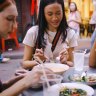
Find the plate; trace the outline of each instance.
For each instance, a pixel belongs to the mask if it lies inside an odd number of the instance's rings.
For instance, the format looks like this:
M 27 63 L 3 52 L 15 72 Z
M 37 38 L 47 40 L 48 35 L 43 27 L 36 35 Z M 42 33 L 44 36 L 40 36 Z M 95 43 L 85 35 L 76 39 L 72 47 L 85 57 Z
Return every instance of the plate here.
M 94 95 L 94 89 L 91 87 L 87 85 L 78 83 L 63 83 L 59 84 L 56 84 L 51 87 L 51 91 L 52 90 L 54 89 L 55 91 L 59 90 L 61 90 L 62 87 L 71 88 L 81 89 L 87 92 L 87 96 L 91 96 Z M 59 92 L 60 92 L 61 91 L 59 91 Z
M 70 76 L 69 75 L 68 79 L 73 82 L 77 82 L 84 83 L 91 86 L 94 85 L 96 85 L 96 74 L 92 73 L 89 73 L 85 76 L 81 77 L 80 75 Z
M 69 69 L 69 66 L 64 64 L 56 63 L 45 63 L 44 65 L 45 67 L 50 69 L 51 70 L 56 74 L 62 74 L 67 70 Z

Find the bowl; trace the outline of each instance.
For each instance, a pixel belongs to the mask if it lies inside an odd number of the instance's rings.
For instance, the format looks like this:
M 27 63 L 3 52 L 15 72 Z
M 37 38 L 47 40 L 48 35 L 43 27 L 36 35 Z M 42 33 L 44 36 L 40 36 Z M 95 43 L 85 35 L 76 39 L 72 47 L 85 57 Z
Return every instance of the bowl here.
M 62 74 L 69 69 L 69 66 L 65 64 L 55 63 L 46 63 L 45 62 L 44 67 L 48 68 L 54 72 L 56 74 Z

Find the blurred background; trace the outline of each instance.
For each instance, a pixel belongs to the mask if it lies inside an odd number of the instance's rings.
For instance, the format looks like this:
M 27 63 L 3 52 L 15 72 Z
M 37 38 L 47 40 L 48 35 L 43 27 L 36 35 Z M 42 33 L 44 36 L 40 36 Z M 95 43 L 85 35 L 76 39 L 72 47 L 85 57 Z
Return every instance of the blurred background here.
M 16 2 L 17 7 L 18 11 L 19 14 L 17 18 L 18 28 L 16 31 L 15 37 L 16 35 L 17 40 L 16 42 L 18 41 L 19 43 L 23 43 L 22 42 L 25 36 L 28 29 L 32 26 L 36 24 L 37 19 L 38 15 L 38 11 L 39 5 L 40 0 L 15 0 Z M 95 26 L 94 24 L 92 25 L 89 24 L 90 19 L 94 10 L 95 9 L 93 5 L 92 0 L 64 0 L 65 4 L 64 2 L 65 6 L 66 16 L 68 19 L 69 10 L 69 6 L 70 2 L 75 2 L 79 11 L 81 15 L 82 23 L 80 25 L 80 33 L 81 37 L 79 38 L 89 38 L 89 40 L 94 30 Z M 12 47 L 12 43 L 14 46 L 14 42 L 13 41 L 8 39 L 9 40 L 3 41 L 3 42 L 2 44 L 2 39 L 0 43 L 1 45 L 1 49 L 3 49 L 4 45 L 5 47 L 6 48 L 2 51 L 4 51 L 10 47 L 11 45 Z M 17 46 L 18 47 L 19 47 L 18 43 Z M 5 43 L 5 45 L 3 43 L 6 42 Z

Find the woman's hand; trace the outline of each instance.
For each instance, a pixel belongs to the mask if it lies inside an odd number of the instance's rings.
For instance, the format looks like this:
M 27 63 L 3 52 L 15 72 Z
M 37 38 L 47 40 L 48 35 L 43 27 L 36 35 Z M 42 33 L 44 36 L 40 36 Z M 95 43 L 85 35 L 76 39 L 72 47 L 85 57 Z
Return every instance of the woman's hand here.
M 65 49 L 64 49 L 60 52 L 59 57 L 60 55 L 60 62 L 62 63 L 66 63 L 68 59 L 69 55 L 68 57 L 68 51 Z
M 46 57 L 48 56 L 45 56 L 43 51 L 42 48 L 40 49 L 36 49 L 34 56 L 34 58 L 37 57 L 41 58 L 39 59 L 43 61 L 44 61 L 49 58 Z M 39 61 L 38 60 L 38 62 L 39 62 Z
M 17 70 L 15 74 L 17 74 L 19 76 L 24 76 L 26 78 L 27 82 L 31 83 L 28 85 L 32 84 L 30 85 L 34 85 L 40 82 L 40 78 L 42 74 L 43 76 L 43 72 L 42 67 L 41 65 L 36 65 L 38 66 L 34 66 L 34 68 L 30 71 L 28 71 L 24 69 Z M 44 67 L 45 73 L 48 74 L 53 74 L 53 72 L 49 69 Z M 31 81 L 30 82 L 30 80 L 31 80 Z
M 32 70 L 33 71 L 29 71 L 26 76 L 27 79 L 28 77 L 28 81 L 26 82 L 30 82 L 32 86 L 33 85 L 38 84 L 40 82 L 40 78 L 43 74 L 42 66 L 40 65 L 35 66 Z M 52 70 L 48 69 L 49 68 L 44 68 L 46 74 L 53 74 Z M 31 83 L 30 81 L 31 79 Z

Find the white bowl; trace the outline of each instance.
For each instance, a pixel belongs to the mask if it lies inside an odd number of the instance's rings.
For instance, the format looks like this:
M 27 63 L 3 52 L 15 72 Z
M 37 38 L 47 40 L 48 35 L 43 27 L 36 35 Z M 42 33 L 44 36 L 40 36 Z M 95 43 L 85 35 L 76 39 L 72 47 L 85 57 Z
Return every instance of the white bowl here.
M 50 69 L 51 70 L 56 74 L 62 74 L 67 70 L 69 69 L 69 66 L 64 64 L 56 63 L 45 63 L 44 65 L 45 67 Z

